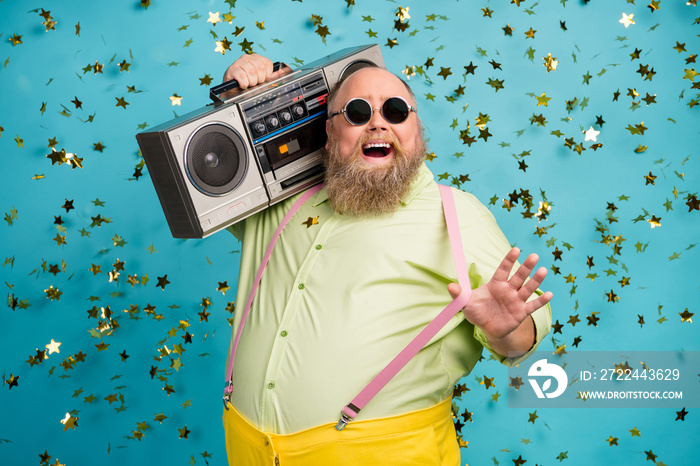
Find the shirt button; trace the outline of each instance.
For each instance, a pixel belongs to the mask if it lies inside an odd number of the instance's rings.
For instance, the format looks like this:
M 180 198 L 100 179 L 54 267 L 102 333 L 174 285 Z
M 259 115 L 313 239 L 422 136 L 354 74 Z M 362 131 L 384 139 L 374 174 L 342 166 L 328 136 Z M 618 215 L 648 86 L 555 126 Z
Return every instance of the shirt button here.
M 301 284 L 298 285 L 298 289 L 300 290 L 304 290 L 305 286 L 302 282 Z
M 286 331 L 282 331 L 281 334 L 282 337 L 286 337 L 288 334 L 288 332 Z
M 322 249 L 322 245 L 321 244 L 317 244 L 316 247 L 317 250 L 321 250 Z
M 268 383 L 267 387 L 269 388 L 267 389 L 274 389 L 275 385 L 273 382 L 269 382 L 271 383 Z

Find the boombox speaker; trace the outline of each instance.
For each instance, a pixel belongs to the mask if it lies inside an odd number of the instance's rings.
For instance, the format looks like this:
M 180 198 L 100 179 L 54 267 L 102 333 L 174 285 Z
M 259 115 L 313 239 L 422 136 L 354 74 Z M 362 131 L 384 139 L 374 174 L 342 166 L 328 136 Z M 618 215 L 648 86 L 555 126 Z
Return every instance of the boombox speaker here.
M 136 135 L 137 140 L 172 234 L 175 238 L 203 238 L 244 219 L 321 181 L 323 174 L 321 151 L 326 141 L 325 127 L 328 94 L 343 76 L 363 66 L 385 67 L 379 46 L 374 44 L 341 50 L 282 77 L 244 90 L 239 89 L 234 81 L 214 87 L 209 91 L 213 102 L 207 106 Z M 217 96 L 226 90 L 230 97 L 223 101 Z

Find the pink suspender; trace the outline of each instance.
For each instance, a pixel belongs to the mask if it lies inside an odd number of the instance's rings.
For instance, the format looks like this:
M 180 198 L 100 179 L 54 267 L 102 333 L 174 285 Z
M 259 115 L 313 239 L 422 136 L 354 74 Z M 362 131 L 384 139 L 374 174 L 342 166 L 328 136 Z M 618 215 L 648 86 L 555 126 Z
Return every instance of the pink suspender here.
M 336 426 L 336 430 L 342 430 L 348 422 L 354 419 L 360 411 L 439 331 L 455 315 L 465 306 L 471 295 L 467 266 L 464 255 L 452 190 L 449 186 L 439 185 L 443 208 L 459 283 L 462 288 L 461 294 L 456 298 L 442 311 L 345 407 L 341 412 L 341 418 Z M 232 381 L 233 363 L 241 332 L 246 320 L 253 300 L 265 268 L 270 258 L 273 249 L 283 229 L 291 218 L 306 200 L 321 189 L 323 185 L 318 185 L 309 189 L 298 199 L 284 218 L 274 234 L 265 254 L 256 276 L 236 334 L 227 369 L 227 375 L 224 399 L 224 403 L 226 407 L 233 389 Z
M 457 271 L 458 281 L 462 289 L 461 294 L 455 299 L 439 314 L 395 357 L 341 412 L 341 417 L 335 429 L 341 431 L 347 423 L 354 419 L 360 411 L 429 341 L 455 315 L 465 306 L 471 296 L 471 290 L 466 262 L 464 256 L 454 200 L 451 188 L 443 185 L 438 185 L 439 187 L 453 255 Z

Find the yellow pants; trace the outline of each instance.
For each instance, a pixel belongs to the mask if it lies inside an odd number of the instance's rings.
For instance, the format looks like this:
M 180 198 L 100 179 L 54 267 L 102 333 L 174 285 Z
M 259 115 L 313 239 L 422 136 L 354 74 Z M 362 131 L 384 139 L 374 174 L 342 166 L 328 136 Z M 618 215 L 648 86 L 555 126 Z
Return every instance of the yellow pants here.
M 433 407 L 393 417 L 365 421 L 361 420 L 352 421 L 341 431 L 337 431 L 333 423 L 286 435 L 268 434 L 257 429 L 230 404 L 223 416 L 228 461 L 230 466 L 326 466 L 347 465 L 390 466 L 417 465 L 458 466 L 460 462 L 460 453 L 451 416 L 451 397 Z

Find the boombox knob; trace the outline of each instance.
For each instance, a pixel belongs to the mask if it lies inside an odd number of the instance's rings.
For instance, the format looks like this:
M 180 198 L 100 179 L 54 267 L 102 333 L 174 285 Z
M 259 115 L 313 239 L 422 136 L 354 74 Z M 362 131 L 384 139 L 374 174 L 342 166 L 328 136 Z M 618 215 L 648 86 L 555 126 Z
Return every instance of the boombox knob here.
M 279 127 L 279 121 L 277 117 L 273 115 L 273 116 L 268 117 L 266 121 L 269 128 L 272 129 Z
M 292 114 L 287 110 L 283 110 L 285 111 L 280 112 L 280 116 L 283 121 L 284 124 L 287 124 L 291 122 L 292 120 Z
M 266 129 L 265 124 L 260 121 L 254 123 L 253 128 L 255 132 L 257 135 L 261 135 L 265 133 Z

